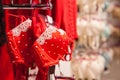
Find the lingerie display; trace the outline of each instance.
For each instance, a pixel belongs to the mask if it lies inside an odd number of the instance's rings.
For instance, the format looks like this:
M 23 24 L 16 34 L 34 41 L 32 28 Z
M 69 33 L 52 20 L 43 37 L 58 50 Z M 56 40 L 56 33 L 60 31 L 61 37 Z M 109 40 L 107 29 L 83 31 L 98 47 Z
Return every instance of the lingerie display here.
M 68 5 L 65 9 L 65 11 L 67 11 L 60 16 L 65 22 L 61 22 L 65 24 L 58 25 L 54 23 L 56 23 L 55 18 L 59 20 L 58 15 L 53 17 L 54 11 L 55 6 L 52 6 L 52 11 L 51 8 L 47 8 L 47 9 L 41 6 L 40 8 L 31 8 L 33 7 L 27 8 L 29 7 L 23 8 L 25 7 L 21 8 L 18 7 L 22 5 L 22 6 L 30 4 L 33 5 L 49 5 L 59 4 L 57 3 L 51 3 L 55 0 L 51 0 L 51 2 L 48 0 L 4 0 L 0 3 L 4 5 L 3 8 L 4 13 L 5 27 L 0 27 L 0 30 L 4 30 L 3 31 L 6 35 L 6 43 L 2 44 L 2 46 L 0 46 L 0 59 L 1 63 L 0 68 L 0 76 L 1 80 L 47 80 L 49 75 L 49 68 L 58 64 L 60 59 L 61 60 L 66 61 L 66 56 L 72 54 L 69 47 L 73 42 L 73 40 L 77 38 L 75 22 L 76 20 L 76 13 L 74 16 L 74 13 L 76 10 L 72 12 L 71 10 L 76 6 L 75 5 L 71 5 L 72 3 L 76 4 L 74 0 L 70 1 L 65 2 L 70 3 L 71 7 L 73 7 L 73 8 L 69 8 L 69 4 Z M 70 10 L 71 12 L 69 15 L 70 19 L 67 20 L 67 14 L 68 14 Z M 64 17 L 63 19 L 63 14 L 64 14 L 65 19 Z M 7 8 L 6 9 L 6 5 L 8 5 Z M 9 6 L 10 5 L 15 5 L 13 6 Z M 1 21 L 2 24 L 0 26 L 4 23 Z M 56 10 L 55 13 L 56 15 Z

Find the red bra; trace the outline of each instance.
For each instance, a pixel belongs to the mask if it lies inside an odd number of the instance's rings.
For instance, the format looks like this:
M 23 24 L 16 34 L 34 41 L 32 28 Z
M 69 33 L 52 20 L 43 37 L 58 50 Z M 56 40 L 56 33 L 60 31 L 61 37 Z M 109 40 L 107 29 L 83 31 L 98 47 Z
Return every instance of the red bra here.
M 57 64 L 59 60 L 62 60 L 60 59 L 64 60 L 65 55 L 68 54 L 69 38 L 66 33 L 66 32 L 61 29 L 58 29 L 52 25 L 49 25 L 48 29 L 47 27 L 46 29 L 35 42 L 33 46 L 33 49 L 37 60 L 38 66 L 40 65 L 44 65 L 42 66 L 47 67 Z M 38 62 L 41 61 L 41 64 Z
M 8 41 L 9 42 L 8 45 L 11 52 L 10 53 L 12 54 L 10 54 L 12 58 L 11 58 L 13 62 L 18 63 L 25 63 L 27 66 L 31 64 L 34 59 L 31 52 L 30 53 L 30 49 L 34 40 L 32 39 L 34 39 L 33 36 L 31 26 L 32 21 L 29 19 L 27 19 L 27 20 L 23 22 L 16 27 L 11 30 L 7 33 Z

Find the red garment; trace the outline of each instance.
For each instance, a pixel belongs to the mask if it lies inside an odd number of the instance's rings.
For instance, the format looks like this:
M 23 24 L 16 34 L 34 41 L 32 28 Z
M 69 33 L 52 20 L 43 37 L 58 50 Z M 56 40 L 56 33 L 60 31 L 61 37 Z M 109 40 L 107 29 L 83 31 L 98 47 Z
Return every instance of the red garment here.
M 26 17 L 32 16 L 34 11 L 36 12 L 36 10 L 25 10 L 27 9 L 23 10 L 22 9 L 14 10 L 7 10 L 6 8 L 5 13 L 5 15 L 6 19 L 5 17 L 6 25 L 6 33 L 7 33 L 14 28 L 27 19 L 25 19 L 25 17 L 28 18 Z M 26 80 L 26 79 L 28 76 L 28 65 L 27 66 L 24 64 L 20 64 L 23 63 L 22 56 L 21 56 L 19 55 L 20 53 L 14 53 L 15 55 L 13 55 L 14 54 L 10 54 L 11 59 L 14 63 L 15 58 L 16 59 L 16 61 L 18 60 L 19 63 L 20 62 L 22 63 L 16 64 L 15 63 L 13 64 L 14 66 L 14 74 L 15 80 Z M 15 56 L 16 54 L 20 56 L 19 59 L 18 58 L 17 60 Z M 29 62 L 32 61 L 30 60 L 31 61 L 28 60 L 27 59 L 29 66 L 30 64 Z M 19 46 L 15 44 L 17 43 L 13 43 L 14 46 Z M 20 39 L 23 40 L 23 39 L 24 38 Z M 23 45 L 22 43 L 21 46 Z M 17 52 L 16 49 L 15 51 Z M 11 37 L 12 39 L 12 36 Z M 32 63 L 31 65 L 32 66 Z
M 26 80 L 27 77 L 26 72 L 29 66 L 30 68 L 34 63 L 35 59 L 31 50 L 32 50 L 31 45 L 32 47 L 34 40 L 35 42 L 35 39 L 39 37 L 45 28 L 43 28 L 47 26 L 44 26 L 43 22 L 40 20 L 43 20 L 39 18 L 42 18 L 38 16 L 36 17 L 32 17 L 33 22 L 32 23 L 30 19 L 29 19 L 25 21 L 24 21 L 20 24 L 8 32 L 7 35 L 9 44 L 9 48 L 12 53 L 10 54 L 12 54 L 12 58 L 13 62 L 18 63 L 21 65 L 17 65 L 16 68 L 16 80 Z M 38 80 L 46 80 L 47 76 L 46 78 L 48 72 L 48 68 L 43 68 L 42 64 L 39 71 L 40 75 L 39 73 L 38 76 L 39 78 L 36 79 Z M 42 76 L 42 77 L 45 76 L 44 78 L 38 79 Z M 43 75 L 41 72 L 42 70 L 44 73 Z M 39 62 L 40 64 L 40 61 Z M 20 64 L 21 63 L 23 64 Z M 24 64 L 26 65 L 23 65 Z
M 19 54 L 19 49 L 18 49 L 14 47 L 19 47 L 17 48 L 23 47 L 20 50 L 21 50 L 24 49 L 23 50 L 27 48 L 25 47 L 25 48 L 22 46 L 27 46 L 26 44 L 24 45 L 23 44 L 17 45 L 15 45 L 19 43 L 16 43 L 18 39 L 19 40 L 24 40 L 27 42 L 26 40 L 29 38 L 26 39 L 26 38 L 27 34 L 28 34 L 28 36 L 33 36 L 35 37 L 31 39 L 35 39 L 39 36 L 37 34 L 41 35 L 39 34 L 43 33 L 40 31 L 44 30 L 41 25 L 41 23 L 39 19 L 34 17 L 32 18 L 34 22 L 36 19 L 36 23 L 33 23 L 31 28 L 33 29 L 28 29 L 33 31 L 30 31 L 30 33 L 24 33 L 26 34 L 26 36 L 25 36 L 21 38 L 22 37 L 17 37 L 13 36 L 11 32 L 12 32 L 11 30 L 15 28 L 22 22 L 25 21 L 24 15 L 26 18 L 30 16 L 32 17 L 32 15 L 38 16 L 39 10 L 40 9 L 36 10 L 37 9 L 33 10 L 25 10 L 20 9 L 16 10 L 5 10 L 6 24 L 6 33 L 8 33 L 8 37 L 8 41 L 11 41 L 12 45 L 8 44 L 9 45 L 9 49 L 12 49 L 9 51 L 13 52 L 17 52 L 15 53 L 11 53 L 10 55 L 13 62 L 16 63 L 16 62 L 20 64 L 12 64 L 14 65 L 14 69 L 15 73 L 14 74 L 15 80 L 27 80 L 25 79 L 29 76 L 27 74 L 28 70 L 28 66 L 32 66 L 32 60 L 34 63 L 34 59 L 30 59 L 31 57 L 31 56 L 30 54 L 27 58 L 25 55 L 28 55 L 25 53 L 23 57 L 20 52 Z M 48 69 L 49 68 L 45 68 L 45 69 L 41 67 L 40 71 L 46 72 L 44 73 L 46 74 L 38 74 L 38 79 L 36 80 L 40 80 L 44 79 L 42 77 L 47 75 Z M 33 43 L 31 42 L 28 46 L 30 45 Z M 9 35 L 8 31 L 9 32 L 11 33 Z M 27 51 L 25 52 L 30 52 L 31 51 Z M 10 15 L 8 14 L 12 14 L 12 16 Z M 32 34 L 32 35 L 29 34 L 33 33 Z M 18 58 L 16 56 L 17 54 Z M 41 78 L 41 79 L 39 78 L 40 76 Z M 35 31 L 38 30 L 37 32 Z M 19 41 L 21 42 L 23 41 Z M 30 48 L 29 50 L 31 50 Z M 40 73 L 42 72 L 38 72 Z M 44 80 L 46 80 L 45 78 Z M 38 27 L 35 27 L 36 26 Z M 39 29 L 36 29 L 37 28 Z M 34 43 L 34 40 L 33 41 Z M 23 42 L 24 44 L 24 41 Z
M 35 51 L 35 55 L 37 53 L 37 56 L 35 57 L 38 57 L 38 55 L 42 55 L 42 53 L 40 54 L 37 52 L 41 51 L 40 52 L 44 49 L 46 50 L 44 51 L 43 52 L 47 54 L 50 53 L 52 54 L 47 55 L 51 57 L 51 59 L 53 59 L 53 61 L 49 59 L 48 58 L 48 62 L 46 61 L 42 63 L 43 68 L 44 67 L 48 67 L 53 65 L 57 63 L 58 63 L 59 58 L 60 59 L 63 59 L 65 54 L 69 53 L 68 52 L 68 46 L 70 42 L 70 41 L 66 33 L 66 32 L 61 29 L 57 29 L 53 24 L 52 26 L 53 21 L 51 17 L 50 16 L 46 16 L 46 18 L 43 17 L 45 16 L 40 16 L 39 14 L 38 18 L 37 17 L 35 17 L 41 21 L 40 22 L 37 26 L 37 23 L 35 27 L 34 25 L 34 31 L 36 35 L 34 36 L 37 38 L 33 46 L 34 46 L 33 51 Z M 36 46 L 38 46 L 40 47 L 36 49 Z M 53 55 L 53 54 L 57 54 L 58 55 Z M 34 18 L 33 23 L 35 20 Z M 38 59 L 40 58 L 35 58 Z M 39 64 L 39 59 L 38 62 Z M 56 45 L 56 49 L 55 47 Z M 40 24 L 42 25 L 39 25 Z
M 7 33 L 8 43 L 9 49 L 11 52 L 11 57 L 12 61 L 15 65 L 16 67 L 15 69 L 16 73 L 15 80 L 26 80 L 27 76 L 27 71 L 28 67 L 31 67 L 33 65 L 34 61 L 34 56 L 32 56 L 32 54 L 30 50 L 31 47 L 34 40 L 32 31 L 31 27 L 31 23 L 32 23 L 30 19 L 27 19 L 27 20 L 23 22 L 11 30 Z
M 44 32 L 47 26 L 46 25 L 44 21 L 45 21 L 45 17 L 40 15 L 35 17 L 32 17 L 32 22 L 33 24 L 32 24 L 32 27 L 33 27 L 33 33 L 36 40 Z M 47 80 L 47 76 L 48 76 L 48 67 L 43 67 L 43 65 L 42 65 L 40 60 L 38 62 L 40 65 L 37 64 L 37 66 L 39 66 L 39 71 L 38 71 L 38 74 L 36 80 Z M 32 49 L 34 49 L 32 48 Z M 36 61 L 37 61 L 38 59 Z M 33 51 L 33 50 L 32 50 Z M 36 59 L 36 58 L 35 59 Z
M 65 32 L 63 30 L 55 28 L 55 27 L 50 25 L 40 36 L 36 41 L 34 44 L 34 48 L 33 48 L 35 52 L 36 58 L 37 60 L 38 58 L 38 64 L 41 65 L 43 65 L 43 67 L 49 67 L 58 63 L 59 60 L 62 59 L 64 60 L 65 54 L 68 54 L 68 51 L 69 39 Z M 39 64 L 40 59 L 42 61 L 41 64 Z
M 64 30 L 65 30 L 69 37 L 73 40 L 77 38 L 76 25 L 76 19 L 77 9 L 76 0 L 52 0 L 53 9 L 52 10 L 52 14 L 53 20 L 58 27 L 63 29 Z
M 6 5 L 11 4 L 11 0 L 2 0 L 2 4 Z
M 35 55 L 36 61 L 36 63 L 39 68 L 39 73 L 37 77 L 38 77 L 37 80 L 47 80 L 48 71 L 49 67 L 54 65 L 59 63 L 57 62 L 62 59 L 63 61 L 64 59 L 66 54 L 68 54 L 68 51 L 69 39 L 65 32 L 63 30 L 55 28 L 55 27 L 51 25 L 47 28 L 46 29 L 35 42 L 32 49 L 33 49 Z
M 8 54 L 9 54 L 9 52 L 7 48 L 7 44 L 2 45 L 4 46 L 0 46 L 0 80 L 14 80 L 14 78 L 13 74 L 14 76 L 13 71 L 13 67 L 12 63 Z
M 69 53 L 68 52 L 68 49 L 69 39 L 65 32 L 63 30 L 55 28 L 55 26 L 51 25 L 50 27 L 46 28 L 47 26 L 44 19 L 43 20 L 43 16 L 39 16 L 40 23 L 38 24 L 35 26 L 34 27 L 34 32 L 38 33 L 34 36 L 37 38 L 38 38 L 34 43 L 33 48 L 32 48 L 34 52 L 37 66 L 38 66 L 39 70 L 38 77 L 37 75 L 37 80 L 47 80 L 48 72 L 49 67 L 53 65 L 57 64 L 59 59 L 63 59 L 65 54 Z M 44 42 L 46 43 L 49 43 L 44 45 L 39 44 L 45 41 L 43 40 L 48 39 Z M 52 20 L 48 17 L 49 18 L 47 25 L 49 22 L 53 22 L 49 20 Z M 40 55 L 45 55 L 45 57 L 41 57 Z M 35 23 L 35 18 L 33 22 Z M 43 25 L 38 25 L 41 24 Z M 39 27 L 42 26 L 41 28 Z M 42 29 L 42 34 L 41 32 Z M 35 47 L 37 46 L 38 48 Z M 44 52 L 43 50 L 44 48 Z M 52 39 L 49 39 L 50 38 Z
M 44 17 L 46 16 L 39 15 L 38 16 L 32 17 L 32 24 L 33 30 L 33 34 L 36 40 L 42 33 L 43 33 L 46 28 L 46 24 L 43 22 L 45 19 Z
M 8 54 L 10 54 L 10 52 L 8 47 L 7 44 L 4 45 L 2 47 L 0 47 L 0 61 L 1 63 L 0 63 L 0 80 L 14 80 L 14 77 L 16 77 L 14 76 L 14 68 L 13 68 L 14 67 L 11 61 L 11 57 L 10 58 Z M 9 29 L 13 28 L 13 25 L 15 25 L 17 23 L 17 21 L 14 21 L 14 19 L 12 17 L 11 20 L 8 20 L 8 18 L 5 19 L 5 22 L 6 22 L 6 32 L 9 31 Z M 9 23 L 7 24 L 7 22 L 10 22 L 13 21 L 11 24 L 12 24 L 12 27 L 7 27 L 9 25 Z M 5 12 L 6 13 L 6 12 Z M 5 15 L 6 15 L 6 14 Z M 6 16 L 5 16 L 6 17 Z M 19 22 L 19 21 L 18 21 Z
M 23 50 L 27 49 L 22 46 L 25 46 L 25 43 L 24 45 L 22 44 L 16 45 L 17 40 L 25 40 L 27 42 L 28 41 L 26 40 L 30 38 L 27 38 L 27 35 L 28 34 L 28 36 L 32 36 L 32 35 L 35 37 L 31 39 L 35 39 L 33 40 L 33 43 L 36 38 L 37 39 L 42 32 L 43 32 L 44 28 L 42 24 L 41 20 L 38 14 L 39 9 L 37 10 L 38 9 L 32 10 L 22 10 L 18 9 L 20 10 L 5 10 L 6 16 L 5 14 L 6 18 L 6 30 L 7 34 L 9 31 L 10 33 L 8 37 L 8 40 L 12 42 L 11 43 L 14 45 L 9 45 L 10 49 L 12 49 L 13 52 L 18 52 L 13 54 L 12 52 L 12 56 L 10 55 L 12 60 L 14 61 L 12 62 L 23 63 L 24 63 L 24 60 L 26 65 L 22 64 L 17 64 L 19 65 L 14 64 L 15 66 L 14 68 L 15 72 L 15 76 L 14 74 L 15 80 L 27 80 L 25 79 L 29 76 L 27 74 L 28 70 L 28 66 L 30 66 L 30 65 L 32 66 L 31 62 L 32 62 L 32 60 L 34 61 L 35 59 L 30 60 L 32 59 L 30 59 L 31 57 L 31 55 L 27 56 L 29 57 L 21 56 L 21 53 L 18 53 L 19 51 L 23 49 Z M 14 29 L 17 26 L 24 21 L 25 21 L 24 15 L 26 18 L 30 16 L 32 17 L 32 25 L 30 29 L 28 30 L 32 30 L 30 32 L 28 31 L 30 33 L 23 33 L 24 34 L 26 34 L 26 36 L 22 37 L 23 38 L 13 36 L 10 30 Z M 44 69 L 47 71 L 45 72 L 46 71 L 42 71 L 46 73 L 44 74 L 43 75 L 39 74 L 41 75 L 38 74 L 38 79 L 42 76 L 42 77 L 46 75 L 45 74 L 47 74 L 48 70 L 49 69 Z M 12 46 L 15 46 L 19 48 L 16 50 L 15 49 L 17 48 L 12 48 Z M 20 58 L 16 58 L 16 55 L 20 56 L 18 57 Z M 32 45 L 32 41 L 31 43 L 28 45 Z M 45 70 L 42 68 L 41 66 L 41 70 Z M 15 38 L 15 40 L 11 40 L 14 38 Z M 33 50 L 31 49 L 30 48 L 29 46 L 29 49 L 30 50 Z M 25 57 L 25 60 L 22 58 Z M 25 52 L 29 52 L 31 51 L 27 51 Z M 31 41 L 28 40 L 29 42 L 28 43 Z M 33 15 L 34 17 L 31 16 Z M 23 42 L 23 44 L 24 43 L 26 42 Z M 20 49 L 21 46 L 22 48 Z M 40 80 L 42 80 L 41 78 Z
M 27 19 L 27 20 L 23 22 L 16 27 L 12 29 L 12 30 L 7 33 L 7 36 L 8 38 L 10 51 L 13 51 L 11 52 L 13 55 L 13 62 L 18 63 L 24 63 L 24 61 L 26 65 L 29 66 L 30 66 L 30 65 L 32 61 L 30 60 L 33 60 L 33 57 L 29 51 L 31 50 L 29 50 L 34 40 L 32 32 L 32 30 L 30 29 L 32 22 L 30 19 Z

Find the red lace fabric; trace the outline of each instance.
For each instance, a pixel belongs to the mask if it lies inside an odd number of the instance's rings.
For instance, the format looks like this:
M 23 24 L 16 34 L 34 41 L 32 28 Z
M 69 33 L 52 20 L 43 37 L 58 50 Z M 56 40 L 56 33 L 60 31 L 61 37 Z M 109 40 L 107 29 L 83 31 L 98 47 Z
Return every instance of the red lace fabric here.
M 50 66 L 57 64 L 59 59 L 63 59 L 65 54 L 68 54 L 68 49 L 69 39 L 67 35 L 63 30 L 55 28 L 55 27 L 54 25 L 52 29 L 54 30 L 55 29 L 55 32 L 53 31 L 52 34 L 50 33 L 49 35 L 49 30 L 46 36 L 44 36 L 44 38 L 45 40 L 47 37 L 47 40 L 44 41 L 48 43 L 48 44 L 43 45 L 42 46 L 40 42 L 42 38 L 41 39 L 42 34 L 46 31 L 47 28 L 46 24 L 42 18 L 38 16 L 39 11 L 38 10 L 5 10 L 6 16 L 6 29 L 8 40 L 8 45 L 10 53 L 10 57 L 12 61 L 15 65 L 14 71 L 15 69 L 15 80 L 26 80 L 27 78 L 28 67 L 31 67 L 35 60 L 39 68 L 38 77 L 37 75 L 37 80 L 47 80 L 48 68 Z M 32 19 L 32 23 L 31 20 L 27 18 L 30 16 L 33 16 L 33 15 L 35 16 L 30 19 Z M 48 36 L 51 34 L 52 37 L 51 39 L 48 39 L 49 38 Z M 47 57 L 42 57 L 39 55 L 44 55 Z M 50 29 L 51 31 L 51 27 L 49 27 Z M 12 16 L 10 15 L 11 13 L 12 15 Z M 38 48 L 35 47 L 38 46 Z M 33 46 L 32 48 L 30 47 Z M 42 50 L 44 49 L 45 51 Z M 50 55 L 49 53 L 50 50 Z M 35 11 L 35 13 L 33 12 Z M 24 17 L 25 15 L 25 19 Z M 34 50 L 34 54 L 33 52 Z M 49 59 L 46 59 L 47 58 Z
M 42 12 L 38 9 L 30 10 L 25 10 L 20 9 L 18 10 L 9 10 L 5 9 L 5 15 L 6 27 L 6 31 L 8 39 L 8 44 L 9 45 L 4 47 L 7 48 L 8 46 L 9 52 L 9 54 L 10 58 L 8 56 L 4 55 L 2 56 L 6 57 L 4 59 L 6 59 L 0 67 L 0 68 L 4 70 L 2 70 L 0 72 L 3 73 L 1 79 L 2 80 L 9 80 L 9 79 L 13 80 L 13 77 L 15 78 L 14 80 L 27 80 L 28 74 L 28 67 L 33 65 L 35 58 L 34 60 L 34 56 L 32 56 L 32 51 L 29 51 L 33 49 L 31 48 L 30 47 L 34 41 L 34 40 L 38 38 L 39 36 L 43 31 L 44 29 L 42 24 L 41 26 L 41 21 L 39 19 L 38 14 Z M 31 27 L 30 25 L 26 32 L 22 31 L 19 36 L 14 35 L 13 33 L 19 32 L 19 31 L 20 27 L 17 26 L 21 25 L 21 23 L 25 21 L 26 21 L 27 18 L 31 16 L 32 18 L 31 18 L 33 22 Z M 41 68 L 39 68 L 39 72 L 37 78 L 37 80 L 47 80 L 48 68 L 43 68 L 41 64 Z M 14 0 L 14 3 L 17 4 L 25 4 L 29 2 L 28 0 Z M 8 0 L 3 0 L 3 4 L 10 4 L 12 3 Z M 31 0 L 34 1 L 31 3 L 36 4 L 37 4 L 39 0 Z M 4 65 L 5 62 L 6 64 L 6 60 L 8 63 L 9 61 L 8 65 L 7 65 Z M 47 10 L 46 11 L 42 11 L 44 12 L 48 15 Z M 22 28 L 24 29 L 26 25 L 22 25 L 23 27 Z M 3 61 L 3 59 L 2 57 L 0 60 L 1 61 Z M 8 66 L 9 65 L 10 66 L 8 70 L 7 68 Z M 19 29 L 15 29 L 18 27 L 19 28 Z M 11 58 L 12 62 L 10 62 L 10 61 Z M 7 60 L 8 59 L 9 59 L 8 62 Z M 8 71 L 8 72 L 5 71 L 9 70 Z M 6 67 L 6 70 L 3 69 L 5 69 Z M 25 15 L 25 19 L 24 17 Z M 32 17 L 33 15 L 34 17 Z M 13 73 L 14 71 L 14 75 Z M 13 67 L 15 68 L 12 68 Z M 4 71 L 4 74 L 3 72 Z M 10 73 L 12 74 L 9 74 Z
M 58 63 L 59 60 L 62 59 L 64 60 L 65 54 L 68 54 L 68 51 L 69 39 L 65 32 L 63 30 L 55 28 L 54 26 L 50 25 L 40 36 L 36 41 L 34 44 L 34 48 L 33 48 L 35 52 L 37 58 L 35 59 L 38 59 L 38 65 L 40 60 L 41 62 L 40 66 L 41 65 L 43 65 L 45 67 L 49 67 Z
M 13 62 L 22 63 L 24 63 L 25 60 L 26 65 L 30 65 L 28 64 L 32 61 L 29 60 L 33 60 L 32 56 L 33 57 L 30 53 L 32 52 L 28 52 L 31 50 L 29 50 L 34 40 L 31 39 L 34 39 L 32 33 L 32 29 L 31 31 L 30 27 L 32 23 L 33 22 L 29 19 L 25 21 L 20 24 L 16 27 L 12 29 L 12 30 L 7 33 L 7 36 L 8 38 L 10 51 L 12 51 L 11 54 L 12 52 L 14 57 L 13 58 Z
M 3 80 L 15 80 L 14 77 L 15 79 L 15 74 L 18 74 L 13 72 L 15 72 L 19 69 L 17 67 L 17 70 L 15 70 L 15 66 L 12 64 L 11 60 L 11 56 L 9 55 L 10 53 L 10 51 L 7 44 L 6 44 L 0 47 L 0 63 L 1 61 L 0 68 L 0 79 Z M 8 14 L 5 14 L 5 15 L 6 19 L 5 17 L 6 27 L 6 33 L 11 29 L 15 26 L 14 25 L 18 24 L 19 20 L 21 21 L 20 18 L 16 17 L 10 19 L 9 16 L 6 16 Z M 9 21 L 10 23 L 11 21 L 11 27 L 7 27 L 10 25 Z M 15 20 L 18 19 L 18 21 Z
M 24 37 L 21 37 L 23 38 L 16 36 L 18 37 L 13 36 L 12 31 L 12 29 L 16 28 L 17 26 L 26 20 L 29 16 L 32 16 L 33 12 L 33 10 L 7 10 L 6 8 L 5 13 L 5 15 L 6 19 L 5 17 L 6 25 L 6 33 L 10 32 L 9 36 L 7 36 L 8 38 L 8 48 L 10 53 L 9 54 L 11 60 L 12 60 L 14 68 L 14 76 L 15 80 L 26 80 L 26 79 L 28 76 L 28 66 L 32 65 L 31 66 L 33 65 L 31 64 L 33 59 L 31 60 L 30 58 L 32 57 L 29 55 L 30 56 L 29 60 L 27 56 L 28 52 L 27 54 L 26 52 L 24 56 L 22 55 L 20 49 L 21 51 L 20 47 L 25 47 L 25 49 L 29 49 L 26 47 L 29 46 L 29 48 L 32 43 L 32 40 L 30 40 L 31 44 L 30 45 L 24 44 L 24 41 L 22 45 L 21 42 L 23 41 L 18 41 L 17 43 L 17 40 L 24 40 L 28 43 L 24 38 L 27 37 L 26 38 L 30 35 L 28 35 Z M 29 29 L 30 34 L 33 34 L 31 33 L 34 31 L 30 31 L 30 27 Z M 29 34 L 29 33 L 21 33 L 24 34 Z M 10 40 L 14 39 L 13 40 L 13 41 Z M 27 52 L 29 51 L 24 51 Z M 24 58 L 25 58 L 25 62 L 24 59 Z M 31 35 L 29 36 L 33 36 Z M 28 39 L 30 39 L 29 37 Z M 27 58 L 26 58 L 24 57 L 27 57 Z M 26 19 L 25 18 L 26 16 Z M 18 44 L 20 45 L 17 45 Z
M 34 42 L 33 49 L 36 59 L 36 64 L 37 64 L 39 68 L 39 72 L 40 72 L 37 79 L 40 80 L 47 80 L 47 76 L 48 70 L 49 67 L 54 65 L 57 64 L 59 63 L 57 62 L 61 59 L 64 60 L 65 55 L 69 53 L 68 52 L 69 39 L 65 32 L 63 30 L 55 28 L 54 26 L 50 26 L 39 36 L 41 37 L 37 37 L 39 38 Z M 43 77 L 39 76 L 41 75 L 45 76 Z
M 13 63 L 17 65 L 15 65 L 16 67 L 15 69 L 16 73 L 15 80 L 26 80 L 28 76 L 27 77 L 28 67 L 32 67 L 32 65 L 36 62 L 33 62 L 37 59 L 35 58 L 34 57 L 34 56 L 32 52 L 33 52 L 31 46 L 32 46 L 34 41 L 40 36 L 45 29 L 46 26 L 45 25 L 44 27 L 45 23 L 43 24 L 41 20 L 42 20 L 41 17 L 37 16 L 32 17 L 32 20 L 28 19 L 22 18 L 23 16 L 19 18 L 22 19 L 20 24 L 13 28 L 8 32 L 7 33 L 9 50 L 11 51 L 11 54 L 10 55 Z M 40 69 L 39 67 L 39 72 L 37 80 L 42 80 L 46 80 L 47 76 L 48 68 L 43 68 L 42 63 Z M 41 75 L 42 77 L 42 78 L 40 79 Z M 16 17 L 15 14 L 14 17 Z M 43 75 L 45 77 L 43 78 Z
M 36 29 L 34 28 L 34 32 L 38 33 L 34 36 L 37 38 L 36 41 L 35 41 L 32 49 L 34 53 L 36 61 L 36 63 L 39 69 L 39 74 L 38 72 L 37 80 L 47 80 L 48 72 L 49 67 L 53 65 L 57 64 L 59 59 L 64 59 L 64 55 L 67 54 L 68 54 L 68 49 L 69 39 L 67 35 L 63 30 L 59 29 L 58 30 L 55 26 L 51 25 L 48 27 L 47 28 L 47 23 L 46 25 L 44 18 L 43 20 L 43 16 L 39 16 L 39 20 L 42 22 L 38 23 L 38 25 L 34 26 L 35 28 L 36 26 Z M 42 24 L 42 28 L 38 27 L 40 28 L 37 28 L 38 26 L 40 24 Z M 40 32 L 42 29 L 42 33 Z M 34 21 L 33 21 L 34 23 L 36 22 Z
M 33 31 L 35 39 L 36 39 L 45 31 L 46 27 L 47 27 L 45 21 L 44 23 L 45 19 L 44 16 L 39 15 L 39 16 L 34 17 L 32 18 L 33 22 L 32 27 L 33 25 Z M 37 66 L 40 66 L 39 67 L 39 69 L 38 74 L 36 80 L 47 80 L 48 74 L 48 69 L 50 68 L 46 67 L 42 67 L 44 66 L 42 65 L 40 60 L 38 59 L 36 59 L 38 57 L 35 57 L 36 61 L 37 63 L 36 62 Z M 35 53 L 32 46 L 32 50 L 34 53 L 34 57 L 35 55 Z M 38 63 L 40 63 L 39 64 L 41 65 L 38 65 Z M 38 61 L 38 60 L 39 60 L 40 61 Z
M 24 21 L 20 24 L 11 30 L 7 33 L 8 42 L 8 46 L 10 53 L 11 58 L 14 65 L 15 65 L 15 69 L 16 73 L 15 80 L 26 80 L 27 78 L 27 68 L 31 66 L 32 66 L 32 65 L 34 62 L 34 56 L 32 56 L 32 54 L 30 50 L 30 46 L 31 47 L 34 40 L 33 35 L 31 28 L 31 23 L 32 23 L 30 19 L 28 19 Z

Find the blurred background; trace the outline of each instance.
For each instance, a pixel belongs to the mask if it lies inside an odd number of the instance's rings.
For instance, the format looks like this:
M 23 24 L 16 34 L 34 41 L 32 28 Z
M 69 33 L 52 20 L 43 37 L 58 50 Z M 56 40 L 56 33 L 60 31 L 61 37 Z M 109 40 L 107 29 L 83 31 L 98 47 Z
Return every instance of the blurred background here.
M 77 14 L 77 26 L 78 40 L 76 41 L 75 48 L 73 53 L 73 57 L 72 64 L 74 64 L 75 66 L 76 58 L 77 60 L 79 55 L 81 57 L 78 59 L 82 58 L 83 62 L 85 61 L 84 58 L 87 59 L 86 56 L 90 55 L 99 54 L 99 56 L 102 56 L 105 60 L 105 67 L 103 71 L 102 72 L 102 67 L 99 67 L 95 70 L 98 70 L 99 73 L 100 69 L 102 73 L 101 75 L 101 79 L 99 80 L 120 80 L 120 75 L 119 77 L 120 71 L 120 34 L 120 0 L 77 0 L 77 9 L 78 7 Z M 74 74 L 77 76 L 81 76 L 76 74 L 79 74 L 79 72 L 77 73 L 74 68 L 78 68 L 74 66 L 72 66 Z M 104 62 L 101 62 L 102 60 L 99 61 L 97 65 L 98 65 L 102 63 L 104 64 Z M 94 70 L 92 70 L 93 69 L 89 67 L 93 73 L 95 74 Z M 93 61 L 91 60 L 88 60 L 89 63 L 91 61 L 91 66 Z M 84 65 L 84 62 L 83 64 L 79 63 L 79 60 L 78 62 L 79 64 Z M 89 70 L 86 72 L 89 73 Z M 92 59 L 91 57 L 88 59 Z M 93 65 L 97 67 L 95 64 Z

